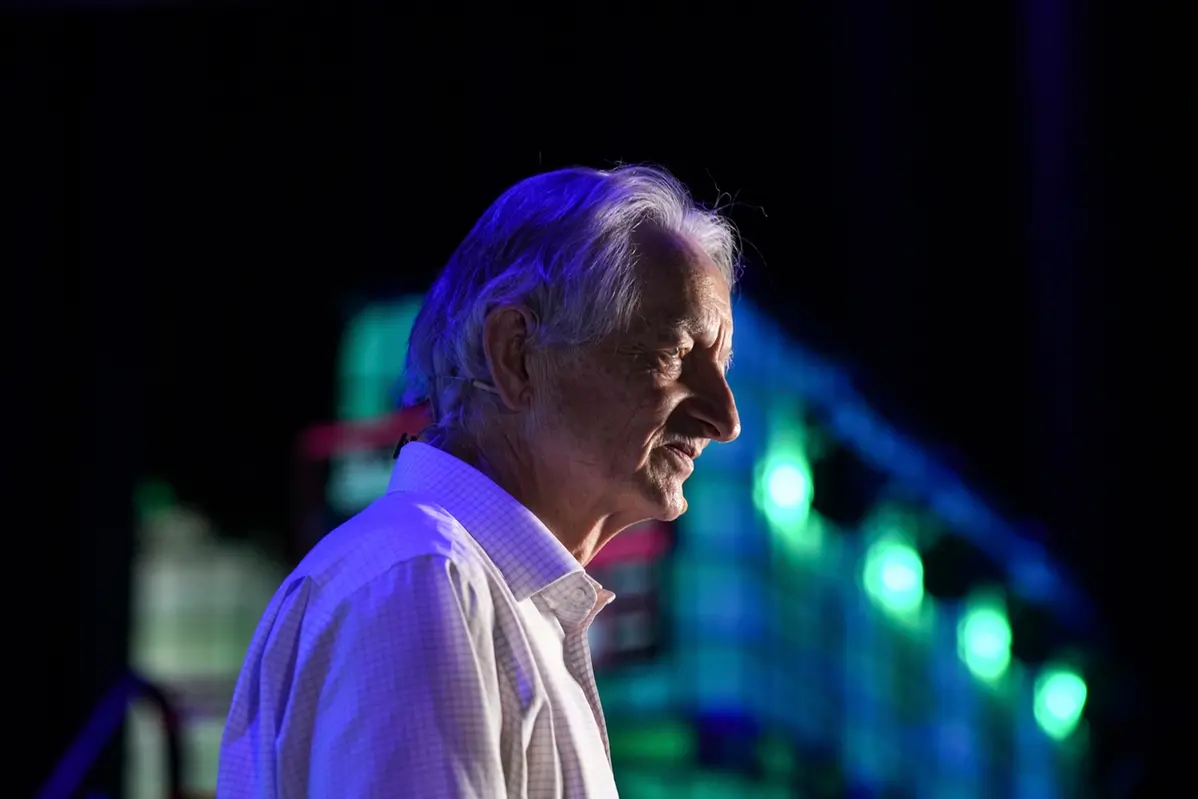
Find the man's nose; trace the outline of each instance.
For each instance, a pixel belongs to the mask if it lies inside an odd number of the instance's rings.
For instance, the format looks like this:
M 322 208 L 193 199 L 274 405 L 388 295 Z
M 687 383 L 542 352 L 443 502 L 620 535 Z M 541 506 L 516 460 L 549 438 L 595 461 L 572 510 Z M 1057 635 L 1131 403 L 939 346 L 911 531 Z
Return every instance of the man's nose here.
M 705 428 L 705 437 L 724 444 L 733 441 L 740 435 L 741 425 L 733 392 L 725 377 L 721 374 L 703 393 L 694 407 L 696 418 L 702 422 Z

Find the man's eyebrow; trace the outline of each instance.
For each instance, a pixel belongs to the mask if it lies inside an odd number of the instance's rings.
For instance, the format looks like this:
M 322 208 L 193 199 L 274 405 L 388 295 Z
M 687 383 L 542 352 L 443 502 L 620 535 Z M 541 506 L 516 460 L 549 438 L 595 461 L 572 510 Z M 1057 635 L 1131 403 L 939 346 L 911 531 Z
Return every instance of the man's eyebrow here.
M 635 320 L 629 332 L 634 335 L 640 337 L 664 340 L 675 337 L 680 333 L 691 334 L 696 330 L 696 320 L 685 317 L 674 317 L 638 315 Z
M 699 316 L 689 315 L 663 320 L 658 320 L 656 330 L 651 330 L 651 334 L 664 343 L 670 342 L 681 333 L 693 339 L 700 339 L 707 331 L 707 327 Z M 731 365 L 735 354 L 730 347 L 721 359 L 721 364 L 726 371 Z
M 693 338 L 701 336 L 707 327 L 702 319 L 695 315 L 691 314 L 682 316 L 662 317 L 648 321 L 651 330 L 660 335 L 665 335 L 681 333 L 685 333 Z

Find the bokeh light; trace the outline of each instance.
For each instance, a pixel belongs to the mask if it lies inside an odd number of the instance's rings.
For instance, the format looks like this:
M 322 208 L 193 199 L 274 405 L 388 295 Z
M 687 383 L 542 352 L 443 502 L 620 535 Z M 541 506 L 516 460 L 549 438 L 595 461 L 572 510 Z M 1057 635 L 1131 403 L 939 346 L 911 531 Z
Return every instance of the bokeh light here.
M 902 538 L 890 536 L 880 539 L 871 545 L 865 556 L 863 575 L 863 584 L 868 595 L 885 610 L 893 613 L 908 614 L 918 610 L 923 600 L 923 567 L 919 552 Z
M 1052 738 L 1060 740 L 1068 737 L 1078 726 L 1087 698 L 1087 686 L 1084 680 L 1076 671 L 1066 668 L 1048 667 L 1038 676 L 1035 683 L 1033 712 L 1038 724 Z
M 958 627 L 958 651 L 961 658 L 975 675 L 986 681 L 996 681 L 1005 674 L 1010 664 L 1012 633 L 1005 606 L 1000 599 L 992 597 L 980 597 L 968 602 Z

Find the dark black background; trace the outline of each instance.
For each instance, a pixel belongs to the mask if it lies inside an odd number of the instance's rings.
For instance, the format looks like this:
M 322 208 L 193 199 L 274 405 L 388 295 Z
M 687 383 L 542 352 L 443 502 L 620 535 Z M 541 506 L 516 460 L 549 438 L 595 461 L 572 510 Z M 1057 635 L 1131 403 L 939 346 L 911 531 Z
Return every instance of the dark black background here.
M 1142 149 L 1125 127 L 1134 103 L 1138 130 L 1151 126 L 1121 54 L 1140 45 L 1124 22 L 1064 3 L 1059 69 L 1029 59 L 1038 22 L 1018 6 L 927 10 L 857 2 L 759 10 L 652 5 L 591 16 L 568 4 L 554 10 L 414 6 L 399 12 L 350 2 L 303 13 L 254 4 L 163 10 L 8 14 L 0 18 L 9 235 L 3 252 L 14 474 L 14 551 L 9 666 L 17 669 L 14 713 L 30 747 L 18 773 L 39 780 L 118 669 L 124 652 L 131 486 L 143 474 L 162 474 L 234 537 L 286 529 L 292 440 L 301 427 L 331 417 L 336 337 L 355 296 L 423 289 L 475 217 L 505 186 L 534 171 L 573 164 L 656 161 L 678 173 L 702 200 L 727 200 L 749 246 L 744 290 L 813 347 L 846 361 L 877 406 L 966 475 L 1012 517 L 1042 521 L 1046 542 L 1100 601 L 1121 666 L 1144 679 L 1168 651 L 1154 621 L 1166 606 L 1158 547 L 1171 536 L 1161 521 L 1161 464 L 1146 453 L 1172 429 L 1150 398 L 1165 362 L 1149 332 L 1160 321 L 1163 265 L 1141 237 L 1145 207 L 1162 198 L 1147 182 L 1162 152 Z M 1102 740 L 1104 758 L 1174 736 L 1140 716 Z M 1060 80 L 1049 107 L 1062 113 L 1048 137 L 1032 103 L 1036 88 Z M 1058 168 L 1053 182 L 1037 176 L 1038 152 Z

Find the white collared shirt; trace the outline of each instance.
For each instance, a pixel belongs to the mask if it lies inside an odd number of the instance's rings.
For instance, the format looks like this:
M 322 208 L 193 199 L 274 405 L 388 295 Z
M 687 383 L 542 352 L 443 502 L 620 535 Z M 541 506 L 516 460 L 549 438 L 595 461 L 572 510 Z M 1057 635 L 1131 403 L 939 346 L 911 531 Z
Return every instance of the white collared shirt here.
M 586 633 L 593 618 L 614 597 L 586 574 L 577 561 L 533 514 L 476 469 L 435 448 L 414 441 L 401 449 L 386 496 L 324 538 L 280 587 L 267 609 L 252 642 L 236 688 L 221 747 L 217 795 L 220 799 L 412 797 L 418 799 L 493 797 L 616 797 L 603 716 L 595 685 Z

